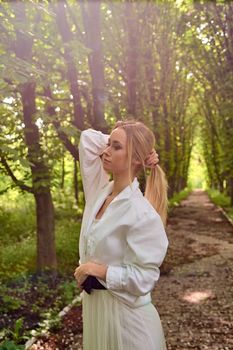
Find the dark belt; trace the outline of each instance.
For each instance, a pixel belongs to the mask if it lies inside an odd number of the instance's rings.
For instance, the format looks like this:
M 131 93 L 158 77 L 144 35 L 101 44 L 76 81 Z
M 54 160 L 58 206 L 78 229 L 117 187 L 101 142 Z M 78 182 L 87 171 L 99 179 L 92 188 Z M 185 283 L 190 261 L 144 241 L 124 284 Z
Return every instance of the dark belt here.
M 98 281 L 96 277 L 92 276 L 88 276 L 82 285 L 81 285 L 83 289 L 84 290 L 89 294 L 91 294 L 91 290 L 94 289 L 101 289 L 106 290 L 106 288 Z

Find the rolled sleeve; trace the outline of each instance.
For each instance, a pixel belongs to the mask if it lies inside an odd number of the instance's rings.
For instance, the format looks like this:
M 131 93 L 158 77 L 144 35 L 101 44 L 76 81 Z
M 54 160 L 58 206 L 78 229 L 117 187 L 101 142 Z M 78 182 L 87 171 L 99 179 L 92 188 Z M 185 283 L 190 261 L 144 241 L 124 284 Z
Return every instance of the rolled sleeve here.
M 122 289 L 123 285 L 123 281 L 124 269 L 122 266 L 113 266 L 109 265 L 107 270 L 106 277 L 106 281 L 107 289 L 114 290 Z

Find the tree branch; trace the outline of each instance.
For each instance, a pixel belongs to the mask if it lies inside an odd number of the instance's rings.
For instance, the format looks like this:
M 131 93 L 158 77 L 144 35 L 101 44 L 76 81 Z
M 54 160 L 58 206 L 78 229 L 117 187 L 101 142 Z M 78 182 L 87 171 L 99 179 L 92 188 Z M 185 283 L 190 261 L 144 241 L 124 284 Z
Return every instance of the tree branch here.
M 30 193 L 34 193 L 34 189 L 26 185 L 20 180 L 18 180 L 12 171 L 5 158 L 6 157 L 1 156 L 0 160 L 6 171 L 6 173 L 10 176 L 14 183 L 24 191 L 26 191 Z
M 60 139 L 66 148 L 71 154 L 74 158 L 75 160 L 79 160 L 79 156 L 78 147 L 74 146 L 67 136 L 63 130 L 62 132 L 60 121 L 59 121 L 55 119 L 52 122 L 55 128 Z M 47 113 L 52 117 L 56 117 L 56 111 L 54 107 L 52 105 L 48 104 L 46 108 Z M 48 86 L 44 88 L 44 96 L 49 100 L 53 99 L 51 90 L 49 86 Z

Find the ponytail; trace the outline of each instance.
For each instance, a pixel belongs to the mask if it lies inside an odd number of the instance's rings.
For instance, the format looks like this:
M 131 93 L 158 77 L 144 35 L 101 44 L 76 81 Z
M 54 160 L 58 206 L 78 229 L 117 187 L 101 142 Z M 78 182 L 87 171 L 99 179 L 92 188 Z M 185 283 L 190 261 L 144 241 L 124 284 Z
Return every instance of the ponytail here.
M 168 206 L 168 202 L 167 195 L 168 185 L 165 174 L 161 167 L 157 164 L 156 167 L 151 169 L 149 174 L 146 179 L 145 197 L 151 204 L 153 206 L 160 216 L 165 226 L 166 224 Z

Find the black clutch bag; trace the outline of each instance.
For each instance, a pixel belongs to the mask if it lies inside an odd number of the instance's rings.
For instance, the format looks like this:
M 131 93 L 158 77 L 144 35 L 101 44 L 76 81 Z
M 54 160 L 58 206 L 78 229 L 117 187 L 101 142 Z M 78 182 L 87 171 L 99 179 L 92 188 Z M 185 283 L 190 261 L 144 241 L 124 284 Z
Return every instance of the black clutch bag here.
M 91 294 L 91 290 L 94 289 L 101 289 L 106 290 L 106 288 L 98 281 L 96 277 L 92 276 L 88 276 L 82 285 L 81 285 L 84 290 L 89 294 Z

